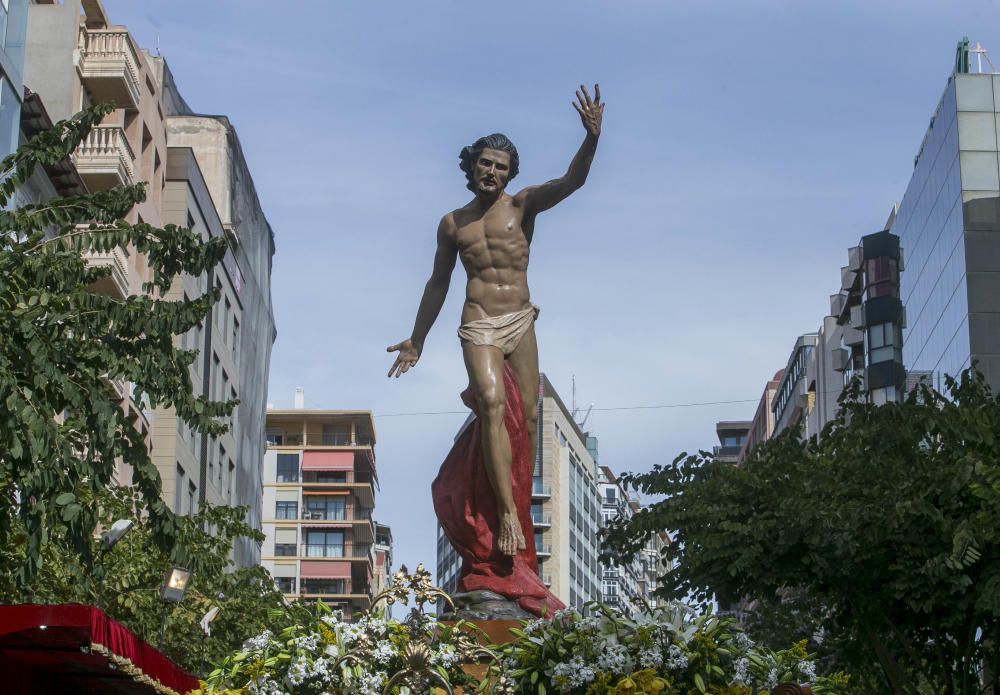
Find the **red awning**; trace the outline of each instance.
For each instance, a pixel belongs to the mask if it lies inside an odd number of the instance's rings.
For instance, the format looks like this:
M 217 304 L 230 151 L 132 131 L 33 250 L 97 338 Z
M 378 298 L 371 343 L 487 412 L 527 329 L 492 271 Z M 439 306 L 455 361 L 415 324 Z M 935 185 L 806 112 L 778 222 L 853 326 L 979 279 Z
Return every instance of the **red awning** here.
M 354 467 L 354 453 L 351 451 L 306 451 L 303 453 L 302 470 L 324 471 L 352 471 Z
M 39 695 L 73 693 L 110 693 L 181 695 L 199 687 L 198 680 L 96 607 L 74 604 L 44 605 L 25 604 L 0 607 L 0 665 L 3 669 L 4 693 Z

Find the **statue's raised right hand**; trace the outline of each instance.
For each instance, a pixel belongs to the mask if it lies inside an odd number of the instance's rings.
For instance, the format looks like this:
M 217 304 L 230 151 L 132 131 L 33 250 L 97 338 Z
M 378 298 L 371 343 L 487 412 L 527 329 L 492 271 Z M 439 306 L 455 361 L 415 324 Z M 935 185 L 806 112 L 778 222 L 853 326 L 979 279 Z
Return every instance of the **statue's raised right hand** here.
M 415 344 L 410 338 L 397 344 L 387 347 L 387 352 L 399 352 L 387 375 L 389 377 L 396 376 L 397 378 L 416 364 L 420 356 L 422 346 Z

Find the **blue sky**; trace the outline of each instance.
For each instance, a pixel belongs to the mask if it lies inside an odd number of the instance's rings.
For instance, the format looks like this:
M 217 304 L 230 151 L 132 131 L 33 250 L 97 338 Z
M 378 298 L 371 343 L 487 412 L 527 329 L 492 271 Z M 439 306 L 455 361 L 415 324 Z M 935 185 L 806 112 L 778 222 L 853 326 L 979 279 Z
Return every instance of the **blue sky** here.
M 955 43 L 964 35 L 1000 53 L 1000 4 L 987 0 L 951 3 L 914 0 L 802 2 L 794 0 L 575 0 L 494 4 L 430 0 L 418 3 L 350 0 L 299 2 L 103 0 L 112 22 L 127 25 L 142 45 L 165 55 L 188 103 L 198 112 L 228 115 L 236 126 L 276 240 L 272 287 L 278 334 L 271 362 L 270 402 L 290 408 L 295 386 L 305 387 L 307 407 L 372 409 L 376 414 L 381 489 L 376 517 L 393 526 L 397 564 L 435 563 L 434 517 L 428 488 L 464 415 L 388 416 L 399 413 L 461 410 L 458 394 L 467 384 L 456 334 L 464 287 L 460 268 L 418 368 L 390 383 L 385 346 L 408 337 L 420 293 L 429 273 L 438 218 L 469 199 L 456 159 L 460 148 L 482 134 L 504 131 L 520 148 L 521 172 L 510 190 L 562 175 L 584 134 L 570 102 L 578 84 L 600 82 L 607 105 L 603 135 L 588 185 L 537 222 L 529 276 L 534 301 L 542 307 L 538 330 L 541 366 L 568 403 L 574 374 L 579 404 L 598 408 L 746 400 L 755 402 L 652 410 L 596 411 L 587 424 L 600 440 L 600 461 L 616 471 L 648 469 L 684 450 L 712 447 L 717 419 L 750 419 L 766 379 L 784 365 L 796 336 L 820 326 L 849 247 L 881 226 L 909 180 L 913 159 L 953 63 Z

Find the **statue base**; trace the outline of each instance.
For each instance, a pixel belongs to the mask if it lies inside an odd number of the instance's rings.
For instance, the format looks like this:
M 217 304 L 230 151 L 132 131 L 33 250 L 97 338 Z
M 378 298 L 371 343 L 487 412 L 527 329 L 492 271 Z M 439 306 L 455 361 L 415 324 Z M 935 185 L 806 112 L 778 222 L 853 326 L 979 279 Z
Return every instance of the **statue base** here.
M 535 616 L 522 608 L 515 602 L 497 593 L 487 590 L 477 590 L 451 595 L 455 607 L 454 611 L 441 615 L 440 619 L 449 621 L 462 620 L 476 623 L 500 621 L 512 621 L 533 620 Z

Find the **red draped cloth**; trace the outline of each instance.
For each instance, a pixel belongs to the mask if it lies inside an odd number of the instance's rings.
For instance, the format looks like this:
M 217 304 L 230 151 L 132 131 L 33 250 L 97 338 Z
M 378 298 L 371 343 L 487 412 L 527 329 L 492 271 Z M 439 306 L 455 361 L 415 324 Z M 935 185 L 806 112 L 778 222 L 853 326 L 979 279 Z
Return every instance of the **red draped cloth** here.
M 0 662 L 10 666 L 6 677 L 21 685 L 8 683 L 0 692 L 45 695 L 58 692 L 177 693 L 182 695 L 199 687 L 199 681 L 142 639 L 95 607 L 77 604 L 40 605 L 39 604 L 0 605 Z M 74 684 L 68 691 L 64 686 L 68 681 Z
M 564 608 L 564 604 L 547 589 L 539 576 L 530 508 L 531 504 L 533 466 L 519 389 L 511 369 L 505 363 L 504 382 L 506 397 L 504 421 L 511 445 L 513 495 L 526 546 L 513 557 L 505 555 L 498 550 L 495 540 L 500 530 L 495 497 L 487 475 L 481 445 L 481 422 L 478 417 L 457 439 L 432 485 L 432 497 L 438 519 L 446 536 L 464 562 L 456 587 L 459 592 L 489 590 L 516 602 L 520 607 L 537 616 L 544 614 L 550 617 L 554 611 Z M 470 387 L 461 394 L 463 402 L 478 416 L 476 403 Z

